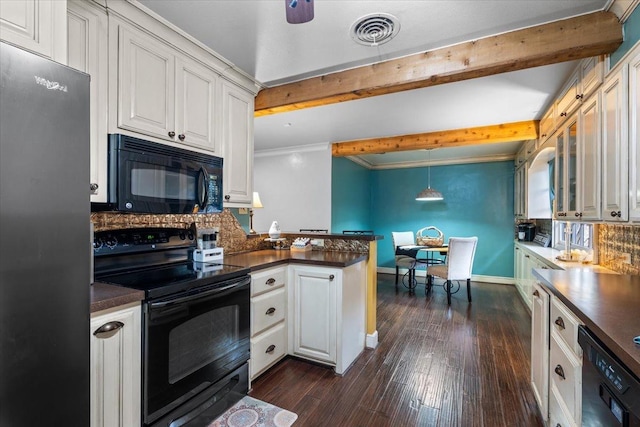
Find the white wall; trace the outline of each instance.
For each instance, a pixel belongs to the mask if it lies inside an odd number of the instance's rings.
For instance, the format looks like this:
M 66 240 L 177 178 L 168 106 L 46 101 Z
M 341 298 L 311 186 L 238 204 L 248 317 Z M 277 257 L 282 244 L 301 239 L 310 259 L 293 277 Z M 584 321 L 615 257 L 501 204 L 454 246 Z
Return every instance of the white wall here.
M 283 232 L 296 231 L 302 228 L 310 229 L 331 229 L 331 154 L 330 143 L 299 147 L 294 147 L 284 150 L 271 150 L 254 153 L 254 191 L 258 192 L 264 208 L 254 210 L 253 224 L 256 232 L 267 232 L 273 220 L 277 220 Z

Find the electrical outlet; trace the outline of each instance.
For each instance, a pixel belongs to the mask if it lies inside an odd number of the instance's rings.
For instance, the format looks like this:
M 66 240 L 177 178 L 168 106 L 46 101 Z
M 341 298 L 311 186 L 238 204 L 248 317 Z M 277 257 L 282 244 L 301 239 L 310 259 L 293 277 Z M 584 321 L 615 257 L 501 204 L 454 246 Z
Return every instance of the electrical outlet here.
M 239 208 L 239 214 L 248 214 L 249 212 L 248 213 L 248 208 Z
M 629 253 L 623 253 L 621 255 L 620 253 L 620 258 L 624 264 L 631 264 L 631 254 Z
M 324 239 L 311 239 L 310 243 L 311 243 L 312 246 L 319 247 L 324 247 Z

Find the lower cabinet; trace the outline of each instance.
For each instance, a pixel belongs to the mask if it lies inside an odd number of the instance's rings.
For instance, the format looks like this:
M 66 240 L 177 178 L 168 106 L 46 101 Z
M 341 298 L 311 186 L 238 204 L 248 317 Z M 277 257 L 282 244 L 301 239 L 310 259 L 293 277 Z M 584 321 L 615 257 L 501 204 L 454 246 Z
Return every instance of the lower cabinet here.
M 278 267 L 252 273 L 251 298 L 251 349 L 250 378 L 254 379 L 285 356 L 287 352 L 287 330 L 286 326 L 287 300 L 286 295 L 287 267 Z
M 140 382 L 141 376 L 141 311 L 140 302 L 116 309 L 96 313 L 91 317 L 90 374 L 91 427 L 126 427 L 140 424 L 141 404 Z
M 334 366 L 337 374 L 343 374 L 363 350 L 365 345 L 365 297 L 366 277 L 364 263 L 361 262 L 343 269 L 338 268 L 297 265 L 290 266 L 289 303 L 290 327 L 289 332 L 289 352 L 294 355 Z
M 531 378 L 533 391 L 546 424 L 555 427 L 577 427 L 581 425 L 582 411 L 582 358 L 581 349 L 577 341 L 578 319 L 562 302 L 548 292 L 542 284 L 534 284 L 534 294 L 532 318 Z
M 545 262 L 538 258 L 534 253 L 527 250 L 523 245 L 516 243 L 514 250 L 514 276 L 516 288 L 524 302 L 530 310 L 533 310 L 533 286 L 536 282 L 532 272 L 533 269 L 544 269 L 551 268 Z

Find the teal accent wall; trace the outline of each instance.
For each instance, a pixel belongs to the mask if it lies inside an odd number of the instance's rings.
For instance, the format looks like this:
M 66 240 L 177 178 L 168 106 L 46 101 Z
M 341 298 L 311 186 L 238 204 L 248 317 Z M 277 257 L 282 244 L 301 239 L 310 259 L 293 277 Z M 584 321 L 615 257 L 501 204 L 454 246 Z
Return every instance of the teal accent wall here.
M 623 25 L 624 40 L 620 47 L 610 56 L 610 65 L 612 69 L 618 62 L 640 39 L 640 7 L 637 7 L 631 14 Z
M 348 159 L 338 157 L 332 159 L 332 187 L 331 232 L 340 233 L 344 230 L 371 230 L 370 217 L 371 195 L 371 175 L 368 169 L 357 164 Z
M 250 230 L 250 219 L 249 214 L 240 214 L 238 208 L 230 208 L 230 210 L 244 230 L 248 234 Z
M 444 200 L 436 202 L 420 202 L 415 200 L 416 195 L 427 186 L 428 169 L 424 167 L 382 170 L 367 170 L 346 159 L 333 158 L 332 231 L 337 232 L 347 228 L 365 227 L 384 237 L 378 244 L 378 267 L 395 267 L 391 231 L 416 231 L 431 224 L 443 232 L 446 239 L 453 236 L 464 237 L 477 235 L 479 239 L 473 272 L 477 275 L 513 277 L 514 214 L 513 210 L 514 190 L 514 165 L 513 161 L 441 166 L 432 166 L 431 171 L 431 186 L 444 194 Z M 369 201 L 366 195 L 367 184 L 370 190 Z

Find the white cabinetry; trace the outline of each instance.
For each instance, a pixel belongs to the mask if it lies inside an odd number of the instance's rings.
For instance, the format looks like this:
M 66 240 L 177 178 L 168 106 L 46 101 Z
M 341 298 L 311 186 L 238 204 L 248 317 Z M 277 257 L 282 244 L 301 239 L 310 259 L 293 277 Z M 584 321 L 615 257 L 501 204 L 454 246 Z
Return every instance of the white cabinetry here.
M 68 35 L 68 66 L 91 75 L 90 95 L 90 180 L 91 202 L 107 202 L 107 144 L 108 64 L 107 39 L 108 25 L 106 12 L 92 2 L 79 0 L 69 0 L 67 13 Z
M 546 420 L 549 409 L 548 405 L 549 395 L 549 299 L 549 295 L 540 284 L 534 283 L 532 294 L 533 298 L 532 305 L 532 322 L 531 333 L 532 337 L 531 356 L 531 381 L 534 394 L 544 418 Z
M 514 214 L 516 218 L 524 219 L 528 218 L 528 184 L 527 180 L 528 172 L 527 164 L 525 163 L 515 169 L 514 182 Z
M 576 185 L 577 201 L 577 209 L 574 215 L 576 219 L 587 220 L 601 220 L 601 176 L 601 146 L 600 93 L 596 93 L 583 104 L 579 112 L 578 117 L 577 170 L 577 181 Z
M 254 141 L 253 136 L 254 97 L 231 83 L 222 79 L 222 132 L 224 164 L 224 174 L 223 181 L 225 206 L 232 207 L 251 207 L 253 186 L 252 178 Z
M 118 47 L 117 104 L 117 127 L 141 133 L 168 141 L 199 148 L 220 155 L 220 148 L 216 145 L 215 128 L 216 93 L 218 76 L 212 71 L 182 54 L 152 35 L 121 23 L 117 28 Z
M 603 221 L 628 221 L 628 204 L 629 200 L 628 189 L 629 182 L 628 177 L 628 119 L 627 67 L 624 63 L 619 70 L 608 77 L 602 89 L 603 157 L 603 181 L 602 185 L 603 191 Z
M 533 294 L 536 281 L 533 275 L 532 269 L 547 269 L 551 267 L 531 251 L 526 249 L 526 246 L 519 243 L 515 243 L 514 254 L 514 274 L 516 288 L 524 302 L 530 310 L 533 310 L 534 299 Z
M 251 296 L 251 351 L 250 374 L 252 380 L 285 356 L 287 352 L 286 303 L 286 287 L 287 267 L 277 267 L 252 274 Z
M 629 219 L 632 221 L 640 221 L 640 129 L 637 127 L 640 122 L 640 53 L 637 53 L 629 62 L 629 122 L 629 192 L 630 196 L 629 203 Z
M 61 63 L 66 64 L 67 58 L 67 0 L 1 0 L 0 5 L 0 39 Z
M 343 269 L 337 268 L 296 265 L 290 266 L 289 305 L 290 326 L 289 333 L 289 352 L 294 355 L 335 366 L 336 374 L 343 374 L 363 350 L 365 343 L 365 288 L 366 282 L 365 263 L 360 262 Z
M 95 313 L 91 318 L 91 338 L 90 375 L 91 423 L 91 427 L 126 427 L 140 424 L 141 409 L 140 403 L 141 397 L 140 389 L 141 367 L 141 310 L 139 302 L 119 309 Z

